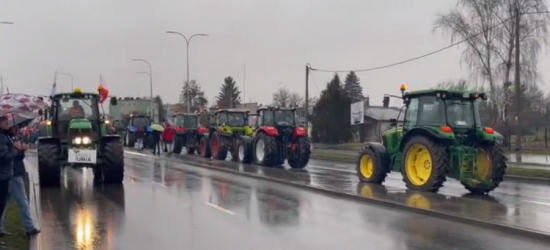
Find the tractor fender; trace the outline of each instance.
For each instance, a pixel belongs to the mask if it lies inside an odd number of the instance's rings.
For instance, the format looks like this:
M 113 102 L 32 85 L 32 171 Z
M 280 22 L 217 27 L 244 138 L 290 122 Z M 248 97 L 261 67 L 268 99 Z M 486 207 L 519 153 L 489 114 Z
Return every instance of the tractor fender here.
M 55 137 L 50 136 L 47 136 L 43 137 L 39 137 L 38 140 L 39 145 L 40 143 L 57 144 L 60 142 L 60 139 Z
M 380 160 L 382 164 L 382 166 L 389 166 L 390 162 L 390 157 L 385 146 L 383 144 L 376 142 L 368 142 L 366 146 L 363 149 L 367 148 L 372 150 L 377 156 Z
M 253 143 L 252 142 L 252 138 L 249 136 L 241 136 L 240 138 L 247 144 Z
M 420 135 L 421 136 L 428 137 L 437 141 L 448 141 L 452 140 L 453 137 L 454 139 L 454 135 L 447 137 L 443 135 L 438 131 L 432 128 L 428 127 L 416 127 L 406 132 L 403 137 L 400 144 L 400 151 L 404 150 L 405 145 L 409 138 Z
M 104 135 L 101 137 L 101 141 L 102 143 L 105 142 L 119 141 L 120 140 L 120 136 L 117 134 L 107 134 L 109 135 Z

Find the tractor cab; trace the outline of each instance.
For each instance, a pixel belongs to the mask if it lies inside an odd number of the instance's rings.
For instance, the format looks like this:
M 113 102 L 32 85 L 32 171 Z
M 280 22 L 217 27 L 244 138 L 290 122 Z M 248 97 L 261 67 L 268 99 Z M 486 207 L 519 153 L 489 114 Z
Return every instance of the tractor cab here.
M 45 123 L 51 123 L 51 131 L 53 135 L 58 137 L 63 143 L 67 142 L 71 145 L 82 146 L 92 144 L 99 139 L 101 125 L 105 122 L 99 112 L 99 95 L 95 93 L 82 93 L 80 89 L 76 88 L 73 93 L 63 93 L 52 96 L 52 104 L 49 113 L 50 120 Z M 69 137 L 72 140 L 68 141 Z
M 248 126 L 248 119 L 249 111 L 240 109 L 221 109 L 216 111 L 215 110 L 216 123 L 219 125 L 226 125 L 230 127 L 243 127 Z
M 171 117 L 172 118 L 176 133 L 182 133 L 186 131 L 187 130 L 195 130 L 202 126 L 201 125 L 199 119 L 199 114 L 191 113 L 179 113 L 181 114 L 176 114 Z
M 296 126 L 296 110 L 293 108 L 271 107 L 263 107 L 258 109 L 257 113 L 256 126 L 257 128 L 261 128 L 270 135 L 276 135 L 280 141 L 288 141 L 293 138 L 297 136 L 302 136 L 306 134 L 304 128 Z
M 146 115 L 137 114 L 137 115 L 132 114 L 130 117 L 128 124 L 128 130 L 131 132 L 150 132 L 151 128 L 150 127 L 152 124 L 152 120 L 150 116 Z

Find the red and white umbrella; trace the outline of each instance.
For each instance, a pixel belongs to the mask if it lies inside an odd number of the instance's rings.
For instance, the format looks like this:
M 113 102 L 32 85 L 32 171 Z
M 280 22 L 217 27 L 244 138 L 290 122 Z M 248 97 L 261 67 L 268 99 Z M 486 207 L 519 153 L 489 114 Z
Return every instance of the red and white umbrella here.
M 26 94 L 19 94 L 9 93 L 11 94 L 0 95 L 0 115 L 15 113 L 33 112 L 42 109 L 49 107 L 44 101 L 35 96 L 30 95 Z

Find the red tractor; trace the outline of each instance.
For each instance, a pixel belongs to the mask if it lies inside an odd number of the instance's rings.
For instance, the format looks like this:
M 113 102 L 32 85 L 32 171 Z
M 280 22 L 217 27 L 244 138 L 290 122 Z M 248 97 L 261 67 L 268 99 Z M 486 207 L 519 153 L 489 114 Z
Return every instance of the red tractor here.
M 311 149 L 311 144 L 308 138 L 306 130 L 302 127 L 297 126 L 296 121 L 296 110 L 293 108 L 267 107 L 261 107 L 257 111 L 256 129 L 251 139 L 251 143 L 246 149 L 246 154 L 250 156 L 249 159 L 253 160 L 255 164 L 266 166 L 276 166 L 283 165 L 286 159 L 291 168 L 297 169 L 301 169 L 305 167 L 310 159 Z
M 181 153 L 183 147 L 185 147 L 188 154 L 194 154 L 196 150 L 200 150 L 197 146 L 203 134 L 209 130 L 206 128 L 201 126 L 199 119 L 199 115 L 192 113 L 188 114 L 186 113 L 184 114 L 183 113 L 172 116 L 175 133 L 174 142 L 173 153 Z

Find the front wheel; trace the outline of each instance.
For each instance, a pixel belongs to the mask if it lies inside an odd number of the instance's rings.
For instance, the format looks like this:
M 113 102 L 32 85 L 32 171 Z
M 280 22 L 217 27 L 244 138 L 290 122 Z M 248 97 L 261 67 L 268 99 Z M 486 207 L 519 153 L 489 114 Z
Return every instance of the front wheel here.
M 201 136 L 199 143 L 198 152 L 201 156 L 205 158 L 209 158 L 212 156 L 211 153 L 209 145 L 209 141 L 207 137 L 205 136 Z
M 39 142 L 37 151 L 38 157 L 38 166 L 39 180 L 40 186 L 47 187 L 56 187 L 60 186 L 61 173 L 60 156 L 60 148 L 58 144 L 54 143 L 43 143 Z
M 306 167 L 309 161 L 311 153 L 311 144 L 307 138 L 305 137 L 299 137 L 295 145 L 295 149 L 293 149 L 293 153 L 291 157 L 288 159 L 288 163 L 292 169 L 302 169 Z
M 375 151 L 368 147 L 366 147 L 361 150 L 357 159 L 356 168 L 357 175 L 361 183 L 362 182 L 380 184 L 384 182 L 387 175 L 389 166 L 385 166 L 381 158 Z
M 250 163 L 252 160 L 252 144 L 249 139 L 247 140 L 243 138 L 238 138 L 235 144 L 235 148 L 233 149 L 232 156 L 232 160 L 235 161 L 242 163 Z
M 95 166 L 94 169 L 94 183 L 117 184 L 121 184 L 123 180 L 124 176 L 124 153 L 122 145 L 117 141 L 106 141 L 101 147 L 101 153 L 103 154 L 101 158 L 102 163 Z
M 182 150 L 183 146 L 183 136 L 175 136 L 174 139 L 174 143 L 173 147 L 172 152 L 176 154 L 180 154 Z
M 218 132 L 213 132 L 210 138 L 210 150 L 213 158 L 219 160 L 224 160 L 227 158 L 228 148 L 226 144 L 226 138 L 220 136 Z

